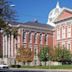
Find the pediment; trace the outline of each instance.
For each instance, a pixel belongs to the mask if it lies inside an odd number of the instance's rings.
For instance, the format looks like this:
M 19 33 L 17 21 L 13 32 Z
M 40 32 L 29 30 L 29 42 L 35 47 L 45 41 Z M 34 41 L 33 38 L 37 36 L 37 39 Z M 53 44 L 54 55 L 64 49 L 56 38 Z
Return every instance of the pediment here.
M 54 21 L 55 22 L 66 19 L 72 17 L 72 11 L 71 10 L 63 9 L 61 13 L 59 15 Z

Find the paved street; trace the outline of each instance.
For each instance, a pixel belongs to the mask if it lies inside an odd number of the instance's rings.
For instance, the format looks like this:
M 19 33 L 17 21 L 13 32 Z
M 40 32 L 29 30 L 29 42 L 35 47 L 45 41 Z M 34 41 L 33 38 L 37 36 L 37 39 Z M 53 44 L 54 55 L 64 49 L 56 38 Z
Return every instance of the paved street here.
M 17 69 L 13 68 L 15 69 L 11 68 L 13 69 L 6 69 L 0 70 L 0 72 L 72 72 L 72 70 L 57 70 L 59 69 L 55 70 L 51 69 L 53 70 L 49 69 Z

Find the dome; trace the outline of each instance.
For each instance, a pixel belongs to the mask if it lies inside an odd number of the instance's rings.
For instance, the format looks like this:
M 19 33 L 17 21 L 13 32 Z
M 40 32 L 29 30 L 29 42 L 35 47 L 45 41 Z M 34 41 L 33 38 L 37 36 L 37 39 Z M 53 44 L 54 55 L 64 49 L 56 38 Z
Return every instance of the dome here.
M 56 19 L 56 18 L 59 14 L 61 11 L 61 9 L 59 5 L 59 2 L 57 2 L 56 8 L 52 9 L 50 13 L 49 12 L 48 20 L 47 24 L 52 23 L 53 23 L 54 19 Z

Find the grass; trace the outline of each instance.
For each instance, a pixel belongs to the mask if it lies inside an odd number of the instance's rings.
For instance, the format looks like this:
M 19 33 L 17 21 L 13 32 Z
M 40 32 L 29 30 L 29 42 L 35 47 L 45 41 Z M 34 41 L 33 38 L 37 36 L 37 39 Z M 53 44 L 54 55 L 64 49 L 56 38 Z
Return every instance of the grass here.
M 39 69 L 72 69 L 72 65 L 59 65 L 57 66 L 22 66 L 22 68 L 26 68 Z

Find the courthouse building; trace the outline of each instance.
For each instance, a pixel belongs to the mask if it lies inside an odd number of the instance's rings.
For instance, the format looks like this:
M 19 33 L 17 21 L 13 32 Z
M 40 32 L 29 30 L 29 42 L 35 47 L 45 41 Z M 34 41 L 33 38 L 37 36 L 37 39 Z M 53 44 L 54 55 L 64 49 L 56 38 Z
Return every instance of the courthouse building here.
M 53 38 L 53 46 L 55 46 L 59 44 L 59 45 L 64 47 L 70 50 L 71 52 L 72 50 L 72 9 L 64 8 L 63 7 L 60 13 L 56 19 L 55 18 L 54 22 L 56 25 L 55 29 L 54 27 Z
M 64 7 L 62 8 L 60 7 L 58 1 L 57 4 L 55 8 L 49 13 L 48 20 L 47 24 L 44 24 L 40 23 L 36 20 L 37 21 L 25 22 L 27 23 L 12 22 L 10 25 L 14 27 L 19 27 L 18 31 L 19 35 L 18 34 L 17 39 L 14 39 L 13 35 L 12 35 L 7 38 L 7 36 L 3 34 L 2 37 L 3 35 L 3 58 L 4 62 L 9 64 L 10 62 L 11 64 L 15 63 L 16 53 L 17 49 L 21 47 L 27 48 L 27 47 L 31 48 L 31 51 L 33 51 L 33 61 L 29 64 L 32 65 L 39 65 L 40 63 L 38 56 L 39 51 L 40 53 L 40 48 L 46 45 L 46 46 L 53 47 L 57 46 L 59 44 L 60 46 L 64 46 L 65 47 L 71 51 L 72 49 L 72 9 L 64 8 Z M 54 25 L 54 27 L 52 26 L 50 25 Z M 34 54 L 35 53 L 37 54 Z
M 11 26 L 18 27 L 19 26 L 18 32 L 19 36 L 18 34 L 17 39 L 14 39 L 13 35 L 12 35 L 9 37 L 8 38 L 5 34 L 3 37 L 3 56 L 5 59 L 4 60 L 8 62 L 14 63 L 14 59 L 16 58 L 16 51 L 17 49 L 22 47 L 25 48 L 31 48 L 31 50 L 33 53 L 32 52 L 33 56 L 33 62 L 30 63 L 33 65 L 39 65 L 40 63 L 38 56 L 38 54 L 40 50 L 40 48 L 42 48 L 44 46 L 54 47 L 53 46 L 52 42 L 53 44 L 53 35 L 52 31 L 53 27 L 49 25 L 45 24 L 42 24 L 36 21 L 32 22 L 20 23 L 15 22 L 11 23 L 13 25 Z M 34 54 L 35 53 L 37 54 Z

